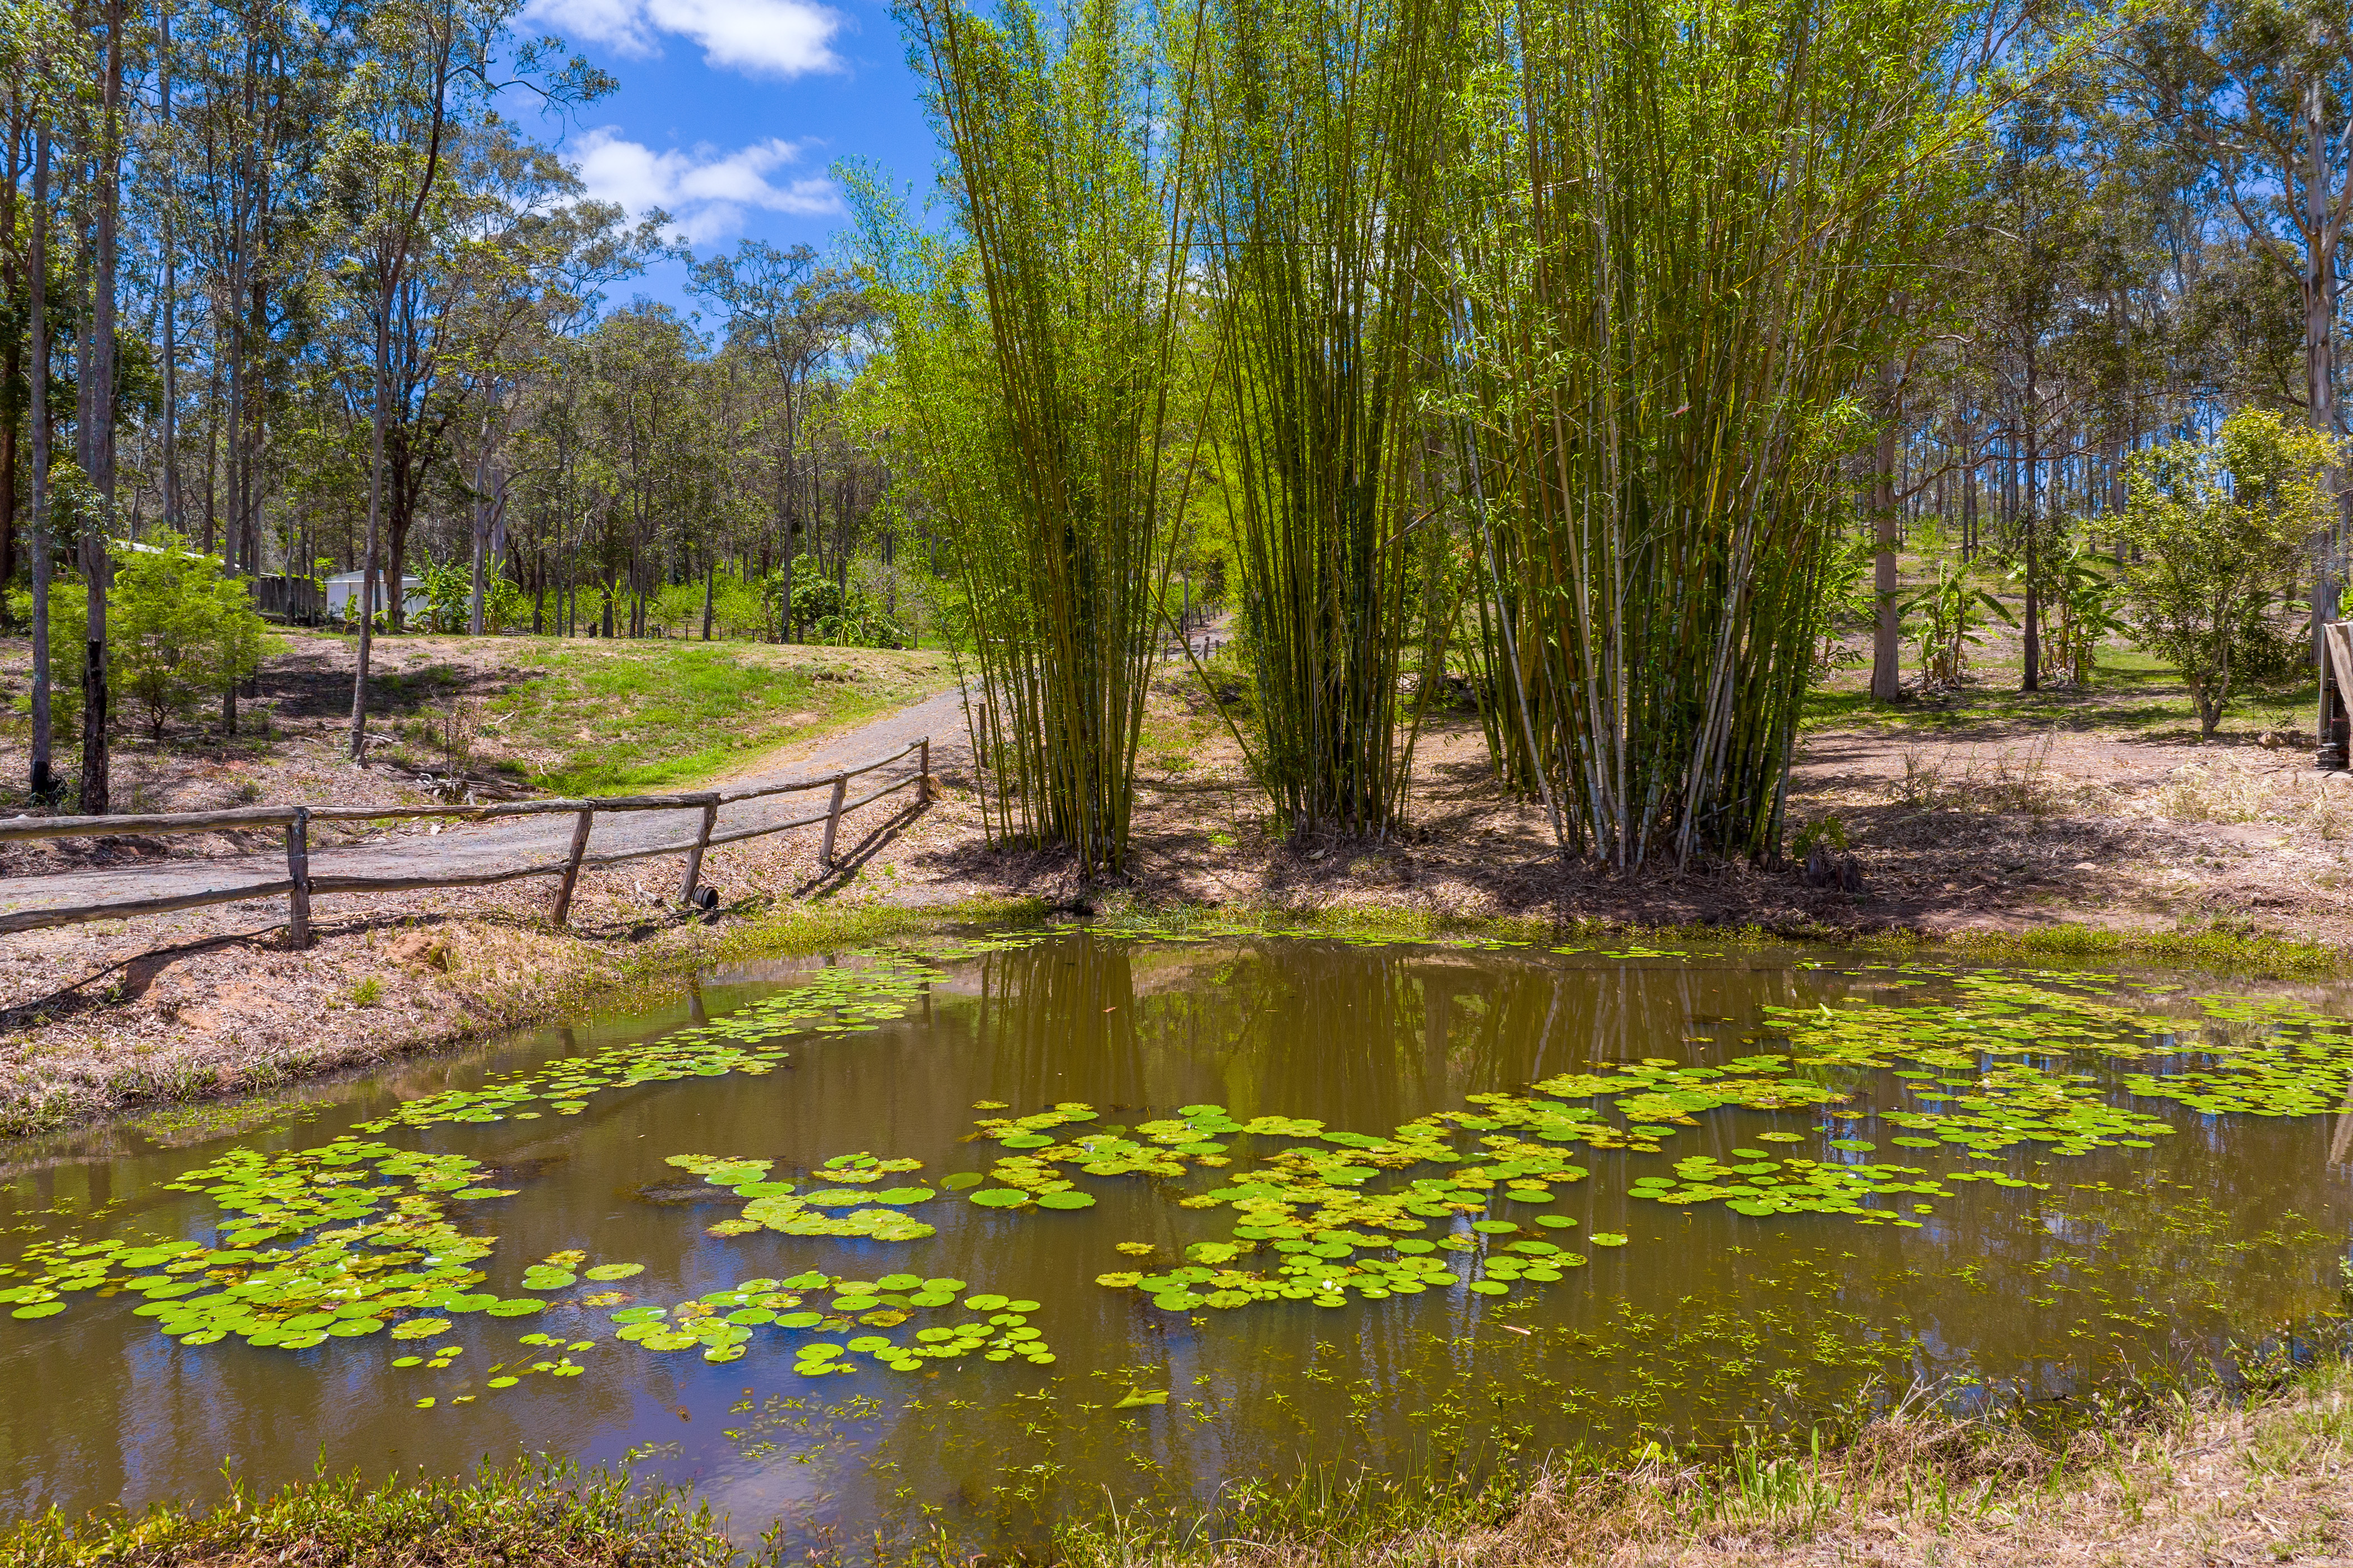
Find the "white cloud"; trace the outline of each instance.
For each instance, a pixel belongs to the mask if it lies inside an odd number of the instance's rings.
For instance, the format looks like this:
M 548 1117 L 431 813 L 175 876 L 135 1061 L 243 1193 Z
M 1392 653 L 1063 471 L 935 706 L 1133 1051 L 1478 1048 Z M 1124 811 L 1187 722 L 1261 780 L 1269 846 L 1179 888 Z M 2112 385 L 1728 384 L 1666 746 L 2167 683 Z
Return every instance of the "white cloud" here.
M 740 228 L 747 207 L 806 216 L 836 214 L 843 211 L 836 186 L 820 175 L 777 181 L 770 176 L 799 160 L 799 145 L 775 138 L 728 153 L 703 143 L 691 149 L 659 152 L 621 136 L 615 127 L 601 127 L 587 132 L 569 151 L 589 196 L 623 205 L 634 217 L 657 205 L 670 213 L 688 239 L 700 245 Z
M 680 35 L 702 46 L 708 65 L 753 74 L 786 77 L 842 68 L 828 44 L 842 25 L 842 16 L 810 0 L 533 0 L 524 15 L 579 40 L 602 44 L 626 56 L 646 57 L 659 52 L 659 34 Z

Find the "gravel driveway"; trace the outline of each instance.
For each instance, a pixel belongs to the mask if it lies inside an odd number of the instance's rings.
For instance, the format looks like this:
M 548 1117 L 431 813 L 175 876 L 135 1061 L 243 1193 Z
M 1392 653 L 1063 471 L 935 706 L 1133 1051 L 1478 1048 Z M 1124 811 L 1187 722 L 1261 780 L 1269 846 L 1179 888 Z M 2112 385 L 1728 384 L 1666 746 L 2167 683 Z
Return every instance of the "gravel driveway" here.
M 566 813 L 447 826 L 436 835 L 422 822 L 337 847 L 314 843 L 310 858 L 311 877 L 400 878 L 484 875 L 563 858 L 577 820 Z M 282 850 L 0 879 L 0 912 L 257 889 L 288 876 Z M 730 789 L 823 777 L 931 737 L 933 772 L 960 762 L 967 747 L 961 690 L 953 689 L 849 730 L 769 755 L 754 770 L 719 782 Z M 691 839 L 700 826 L 699 809 L 614 814 L 596 818 L 587 852 L 589 857 Z M 825 807 L 827 795 L 815 791 L 728 804 L 721 808 L 714 831 L 719 834 L 809 815 Z M 851 799 L 913 769 L 913 756 L 874 776 L 851 781 Z

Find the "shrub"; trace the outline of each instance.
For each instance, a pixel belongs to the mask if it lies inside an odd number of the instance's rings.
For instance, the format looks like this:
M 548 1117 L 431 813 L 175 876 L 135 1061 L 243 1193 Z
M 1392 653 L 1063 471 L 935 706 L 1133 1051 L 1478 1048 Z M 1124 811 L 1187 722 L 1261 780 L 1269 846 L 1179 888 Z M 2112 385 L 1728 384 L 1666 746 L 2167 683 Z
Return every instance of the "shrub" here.
M 82 675 L 87 619 L 87 591 L 82 580 L 60 574 L 52 580 L 49 596 L 48 638 L 53 742 L 59 748 L 78 740 L 82 702 Z M 11 588 L 6 591 L 7 616 L 12 625 L 29 627 L 32 616 L 32 595 L 29 589 Z M 14 706 L 22 721 L 29 724 L 30 692 Z
M 1969 647 L 1984 640 L 1978 627 L 1989 618 L 2016 624 L 2007 609 L 1994 595 L 1978 585 L 1967 564 L 1953 568 L 1939 561 L 1936 582 L 1924 586 L 1899 607 L 1906 626 L 1919 646 L 1924 684 L 1957 688 L 1965 679 Z
M 121 549 L 109 605 L 111 668 L 125 707 L 141 712 L 153 737 L 160 740 L 169 721 L 191 715 L 208 696 L 223 695 L 257 670 L 265 647 L 266 629 L 243 581 L 225 574 L 221 558 L 190 550 L 183 538 L 166 534 L 151 542 Z
M 422 581 L 427 603 L 422 631 L 438 635 L 452 635 L 466 632 L 470 619 L 471 589 L 470 572 L 453 563 L 429 563 L 423 569 Z
M 910 639 L 905 628 L 855 579 L 845 589 L 810 556 L 796 556 L 791 572 L 790 620 L 800 627 L 800 636 L 816 644 L 896 648 L 908 646 Z M 783 574 L 772 576 L 769 601 L 772 610 L 784 584 Z
M 2299 662 L 2302 649 L 2277 626 L 2274 584 L 2295 574 L 2312 541 L 2331 522 L 2337 506 L 2327 483 L 2327 469 L 2340 458 L 2344 443 L 2265 410 L 2247 407 L 2230 416 L 2211 442 L 2179 441 L 2135 456 L 2128 468 L 2129 499 L 2118 534 L 2142 550 L 2144 560 L 2126 569 L 2125 583 L 2131 624 L 2142 645 L 2179 669 L 2190 690 L 2204 737 L 2213 735 L 2229 700 L 2245 687 L 2283 677 Z

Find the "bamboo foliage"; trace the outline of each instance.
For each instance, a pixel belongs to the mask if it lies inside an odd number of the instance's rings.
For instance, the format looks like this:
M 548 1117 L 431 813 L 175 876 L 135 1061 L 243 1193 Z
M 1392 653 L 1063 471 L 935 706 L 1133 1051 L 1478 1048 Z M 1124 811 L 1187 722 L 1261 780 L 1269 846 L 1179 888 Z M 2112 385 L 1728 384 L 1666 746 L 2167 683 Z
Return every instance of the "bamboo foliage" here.
M 1411 746 L 1398 738 L 1401 666 L 1409 647 L 1422 650 L 1421 691 L 1432 689 L 1443 658 L 1440 537 L 1416 528 L 1418 401 L 1437 363 L 1443 312 L 1425 277 L 1439 202 L 1459 0 L 1219 0 L 1206 11 L 1209 121 L 1219 129 L 1204 156 L 1203 252 L 1223 376 L 1222 449 L 1230 466 L 1247 645 L 1255 666 L 1261 783 L 1294 833 L 1327 828 L 1370 836 L 1395 825 L 1404 795 Z
M 967 245 L 971 288 L 944 278 L 936 288 L 930 369 L 962 379 L 965 416 L 955 433 L 935 429 L 934 457 L 966 465 L 946 479 L 982 684 L 974 740 L 997 796 L 992 821 L 1017 840 L 1069 845 L 1083 874 L 1119 868 L 1125 857 L 1135 757 L 1171 536 L 1162 480 L 1185 248 L 1180 157 L 1163 138 L 1166 122 L 1184 123 L 1182 93 L 1164 82 L 1144 20 L 1124 0 L 1085 0 L 1051 20 L 1017 0 L 988 22 L 947 0 L 906 0 L 900 16 L 932 77 L 932 104 L 955 161 L 955 197 Z M 975 358 L 976 323 L 987 352 Z
M 1859 436 L 1852 393 L 1891 350 L 1910 266 L 1952 191 L 1956 12 L 1938 0 L 1598 0 L 1575 9 L 1525 3 L 1493 14 L 1476 34 L 1497 41 L 1464 96 L 1457 369 L 1472 425 L 1465 467 L 1487 541 L 1494 615 L 1511 648 L 1500 694 L 1517 712 L 1490 731 L 1504 772 L 1556 799 L 1564 844 L 1627 868 L 1662 853 L 1771 853 L 1820 607 L 1815 587 L 1845 500 L 1831 461 Z

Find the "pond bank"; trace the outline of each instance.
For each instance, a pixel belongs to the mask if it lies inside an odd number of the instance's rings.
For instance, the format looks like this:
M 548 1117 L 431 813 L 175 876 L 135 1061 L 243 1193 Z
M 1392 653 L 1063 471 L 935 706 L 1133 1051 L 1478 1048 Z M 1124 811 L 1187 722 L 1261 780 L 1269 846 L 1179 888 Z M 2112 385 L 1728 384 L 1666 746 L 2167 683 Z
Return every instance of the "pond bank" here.
M 1917 1413 L 1869 1425 L 1851 1443 L 1819 1455 L 1746 1452 L 1689 1465 L 1655 1454 L 1631 1468 L 1548 1467 L 1525 1484 L 1419 1487 L 1316 1480 L 1263 1497 L 1237 1519 L 1065 1527 L 1053 1556 L 1069 1568 L 1817 1568 L 1865 1563 L 1891 1568 L 1999 1568 L 2051 1563 L 2195 1568 L 2215 1563 L 2353 1562 L 2353 1365 L 2333 1357 L 2238 1401 L 2208 1394 L 2088 1405 L 2070 1426 L 2038 1440 L 2017 1429 Z M 733 1550 L 719 1521 L 679 1490 L 628 1488 L 618 1477 L 520 1461 L 458 1481 L 398 1480 L 374 1487 L 328 1477 L 206 1510 L 163 1508 L 141 1518 L 35 1519 L 0 1534 L 0 1568 L 186 1568 L 293 1563 L 311 1568 L 498 1564 L 504 1568 L 710 1568 L 780 1560 Z M 900 1568 L 978 1559 L 943 1539 L 901 1548 Z
M 1749 924 L 1663 924 L 1623 918 L 1502 917 L 1401 903 L 1381 891 L 1327 891 L 1303 903 L 1157 904 L 1119 887 L 1055 902 L 966 887 L 942 900 L 932 887 L 869 877 L 817 900 L 753 892 L 708 917 L 690 919 L 667 907 L 642 870 L 622 868 L 584 875 L 570 929 L 551 929 L 539 908 L 543 891 L 523 885 L 388 898 L 317 922 L 309 952 L 289 952 L 274 908 L 230 906 L 145 922 L 108 922 L 12 939 L 0 952 L 0 1138 L 44 1132 L 138 1107 L 215 1100 L 460 1044 L 495 1032 L 669 991 L 716 964 L 850 946 L 962 925 L 1075 919 L 1140 934 L 1205 920 L 1258 927 L 1551 940 L 1565 932 L 1708 943 L 1803 942 L 1909 952 L 1929 947 L 1983 963 L 2136 960 L 2264 978 L 2323 978 L 2353 971 L 2353 951 L 2267 932 L 2204 926 L 2104 928 L 2073 923 L 1936 935 L 1900 928 L 1861 930 L 1809 919 Z M 805 876 L 805 845 L 758 840 L 712 854 L 709 879 L 725 889 L 792 889 Z
M 2339 1563 L 2353 1560 L 2353 1367 L 2335 1356 L 2242 1401 L 2179 1394 L 2147 1404 L 2101 1402 L 2041 1441 L 2017 1429 L 1918 1414 L 1873 1423 L 1850 1444 L 1819 1456 L 1751 1453 L 1692 1466 L 1656 1457 L 1630 1469 L 1551 1468 L 1505 1495 L 1478 1496 L 1464 1489 L 1409 1499 L 1381 1487 L 1330 1489 L 1271 1502 L 1268 1525 L 1189 1534 L 1139 1528 L 1071 1533 L 1063 1555 L 1077 1568 L 1813 1568 L 1865 1563 L 1892 1568 L 1999 1568 L 2069 1563 L 2169 1568 L 2256 1563 Z

